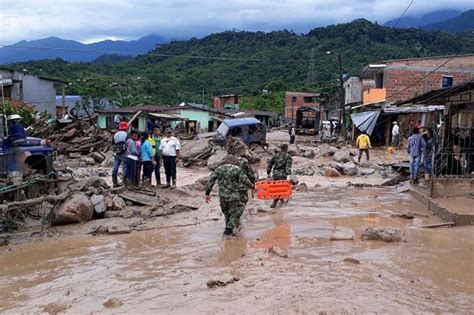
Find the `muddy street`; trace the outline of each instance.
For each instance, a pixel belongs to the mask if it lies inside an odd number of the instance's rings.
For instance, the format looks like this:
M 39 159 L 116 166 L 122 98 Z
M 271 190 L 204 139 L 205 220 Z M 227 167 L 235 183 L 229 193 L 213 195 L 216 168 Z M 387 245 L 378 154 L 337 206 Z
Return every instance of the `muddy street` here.
M 238 238 L 222 240 L 223 219 L 215 201 L 191 213 L 181 213 L 163 218 L 156 218 L 157 226 L 146 231 L 135 231 L 127 235 L 62 237 L 41 242 L 11 245 L 0 255 L 0 311 L 7 313 L 47 312 L 84 313 L 150 312 L 173 313 L 283 313 L 294 312 L 405 313 L 409 312 L 470 313 L 474 299 L 474 244 L 472 227 L 425 229 L 416 226 L 441 221 L 431 215 L 407 193 L 401 193 L 394 188 L 347 188 L 328 187 L 312 192 L 295 194 L 289 203 L 272 211 L 263 201 L 251 200 L 244 215 L 242 230 Z M 368 227 L 398 227 L 405 235 L 407 242 L 361 241 L 361 234 Z M 352 236 L 354 240 L 329 240 L 339 234 Z M 413 213 L 414 219 L 402 219 L 397 214 Z

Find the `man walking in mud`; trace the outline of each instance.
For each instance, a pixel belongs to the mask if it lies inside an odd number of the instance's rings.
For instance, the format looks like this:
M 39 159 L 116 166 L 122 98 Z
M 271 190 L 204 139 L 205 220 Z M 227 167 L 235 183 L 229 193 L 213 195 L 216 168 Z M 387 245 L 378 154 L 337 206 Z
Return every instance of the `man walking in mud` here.
M 268 163 L 267 170 L 267 174 L 268 178 L 272 174 L 272 180 L 287 180 L 291 173 L 292 160 L 291 156 L 287 153 L 288 149 L 288 145 L 283 143 L 280 147 L 281 151 L 275 153 Z M 279 200 L 283 203 L 283 199 L 274 199 L 270 207 L 272 208 L 276 207 Z M 273 175 L 272 173 L 273 169 Z
M 219 189 L 219 197 L 221 209 L 225 217 L 226 226 L 223 235 L 228 236 L 235 235 L 238 231 L 240 227 L 240 219 L 245 208 L 245 202 L 243 199 L 241 190 L 236 184 L 241 185 L 247 189 L 253 189 L 254 186 L 244 172 L 238 165 L 238 160 L 234 155 L 228 154 L 225 160 L 225 164 L 217 168 L 211 175 L 206 187 L 205 196 L 206 203 L 211 202 L 210 194 L 216 181 L 218 181 Z

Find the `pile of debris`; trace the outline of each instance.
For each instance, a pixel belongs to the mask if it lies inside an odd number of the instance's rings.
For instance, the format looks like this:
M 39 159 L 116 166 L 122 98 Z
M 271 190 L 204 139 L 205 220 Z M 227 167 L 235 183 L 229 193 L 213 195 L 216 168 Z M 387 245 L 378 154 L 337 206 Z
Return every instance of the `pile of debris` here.
M 105 158 L 99 157 L 100 152 L 107 152 L 111 146 L 111 132 L 98 129 L 96 125 L 97 116 L 95 115 L 90 118 L 86 117 L 72 120 L 72 119 L 48 121 L 44 119 L 37 119 L 28 129 L 29 135 L 35 137 L 43 138 L 51 141 L 51 145 L 55 148 L 58 155 L 67 155 L 72 158 L 76 158 L 80 156 L 87 155 L 93 152 L 99 154 L 93 159 L 102 160 Z

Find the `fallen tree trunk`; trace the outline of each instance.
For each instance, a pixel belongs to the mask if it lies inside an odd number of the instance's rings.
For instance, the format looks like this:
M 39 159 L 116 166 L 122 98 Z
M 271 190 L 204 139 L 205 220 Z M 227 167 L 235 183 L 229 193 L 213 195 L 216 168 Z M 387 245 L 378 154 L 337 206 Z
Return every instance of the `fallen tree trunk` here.
M 28 200 L 12 202 L 0 205 L 0 218 L 4 218 L 6 214 L 10 211 L 18 209 L 26 208 L 43 203 L 43 202 L 56 203 L 64 200 L 70 196 L 70 192 L 65 192 L 59 195 L 55 195 L 51 196 L 51 195 L 30 199 Z

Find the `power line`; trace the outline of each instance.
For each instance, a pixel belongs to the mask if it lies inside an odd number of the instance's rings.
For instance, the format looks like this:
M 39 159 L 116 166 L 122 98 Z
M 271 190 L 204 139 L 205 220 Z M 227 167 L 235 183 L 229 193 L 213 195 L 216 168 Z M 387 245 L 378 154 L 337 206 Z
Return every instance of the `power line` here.
M 402 14 L 398 19 L 394 26 L 395 27 L 397 27 L 398 24 L 404 16 L 414 2 L 414 0 L 411 0 L 410 4 L 407 7 Z

